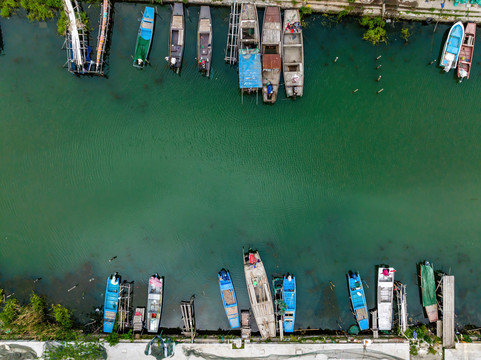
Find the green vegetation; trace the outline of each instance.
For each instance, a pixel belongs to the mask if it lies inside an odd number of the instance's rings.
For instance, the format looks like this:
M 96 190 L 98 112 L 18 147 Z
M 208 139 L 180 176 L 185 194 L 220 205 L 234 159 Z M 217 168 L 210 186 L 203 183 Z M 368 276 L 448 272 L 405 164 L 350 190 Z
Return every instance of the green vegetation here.
M 428 350 L 428 353 L 434 355 L 438 352 L 435 350 L 433 346 L 430 346 Z
M 418 350 L 416 346 L 415 345 L 411 345 L 410 348 L 410 355 L 412 356 L 416 356 L 418 354 Z
M 291 0 L 292 5 L 295 6 L 298 4 L 298 1 L 294 0 Z
M 113 332 L 109 334 L 105 340 L 110 346 L 114 346 L 118 344 L 120 339 L 120 337 L 119 333 L 115 332 Z
M 43 358 L 46 360 L 59 360 L 63 359 L 67 360 L 99 360 L 105 358 L 104 354 L 105 351 L 101 344 L 97 341 L 76 341 L 72 343 L 62 343 L 60 346 L 52 347 L 46 350 L 43 354 Z
M 312 9 L 310 5 L 309 4 L 306 6 L 301 6 L 299 10 L 300 15 L 301 19 L 305 16 L 313 14 L 312 13 Z
M 67 15 L 64 13 L 66 12 L 61 12 L 60 17 L 57 23 L 57 28 L 58 34 L 64 36 L 66 35 L 66 31 L 69 25 L 69 21 Z
M 386 22 L 380 17 L 375 17 L 371 18 L 367 16 L 363 16 L 359 21 L 360 25 L 367 28 L 366 32 L 363 35 L 363 39 L 370 42 L 374 45 L 376 45 L 382 42 L 387 42 L 386 31 L 384 28 Z
M 409 29 L 407 28 L 402 28 L 401 31 L 401 37 L 406 41 L 404 42 L 408 42 L 409 37 L 412 35 L 409 31 Z
M 337 22 L 341 22 L 341 21 L 345 16 L 349 15 L 354 8 L 353 6 L 347 6 L 344 10 L 340 11 L 337 15 Z

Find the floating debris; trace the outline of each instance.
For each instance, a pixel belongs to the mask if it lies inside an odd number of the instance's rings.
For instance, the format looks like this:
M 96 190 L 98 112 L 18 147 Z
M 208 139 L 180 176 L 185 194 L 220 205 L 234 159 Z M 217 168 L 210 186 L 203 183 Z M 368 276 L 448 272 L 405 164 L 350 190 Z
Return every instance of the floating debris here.
M 112 257 L 110 260 L 109 258 L 109 262 L 111 262 L 117 258 L 117 256 Z
M 357 91 L 360 89 L 357 89 L 353 90 L 353 93 L 359 92 Z M 331 282 L 330 281 L 330 283 L 331 283 Z
M 434 64 L 436 61 L 436 59 L 432 60 L 429 64 L 430 65 Z
M 382 64 L 381 64 L 377 66 L 376 69 L 380 69 L 382 66 Z
M 378 94 L 384 91 L 383 87 L 382 90 L 381 88 L 378 92 L 377 90 L 377 94 Z
M 40 281 L 41 280 L 43 279 L 41 278 L 37 278 L 32 282 L 36 283 Z
M 94 278 L 90 278 L 89 281 L 90 282 L 94 281 L 96 279 Z
M 334 290 L 335 286 L 335 284 L 331 281 L 329 281 L 330 289 L 333 290 Z
M 382 76 L 380 75 L 377 79 L 376 81 L 380 82 L 378 81 L 380 81 Z
M 334 60 L 334 64 L 335 63 L 338 61 L 338 57 L 337 56 Z
M 377 60 L 381 59 L 382 56 L 380 55 L 375 59 Z
M 68 288 L 68 292 L 70 292 L 76 288 L 79 284 L 77 284 L 75 285 L 69 289 Z
M 6 296 L 6 300 L 7 299 L 13 296 L 14 295 L 16 294 L 14 292 Z

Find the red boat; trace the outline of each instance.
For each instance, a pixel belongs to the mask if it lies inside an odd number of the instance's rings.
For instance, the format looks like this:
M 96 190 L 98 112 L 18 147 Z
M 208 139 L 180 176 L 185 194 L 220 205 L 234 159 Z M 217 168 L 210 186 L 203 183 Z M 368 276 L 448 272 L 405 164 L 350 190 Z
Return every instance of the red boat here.
M 476 23 L 468 22 L 465 28 L 465 34 L 462 46 L 460 52 L 458 60 L 458 76 L 461 80 L 465 78 L 469 79 L 470 70 L 471 70 L 472 59 L 474 50 L 476 27 Z

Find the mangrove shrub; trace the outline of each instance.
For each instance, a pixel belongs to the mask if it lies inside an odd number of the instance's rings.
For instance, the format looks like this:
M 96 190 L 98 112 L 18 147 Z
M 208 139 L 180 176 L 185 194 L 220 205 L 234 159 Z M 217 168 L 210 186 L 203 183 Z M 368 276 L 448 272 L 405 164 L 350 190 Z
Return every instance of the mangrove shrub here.
M 72 328 L 73 323 L 72 316 L 70 310 L 64 307 L 59 304 L 55 305 L 52 305 L 53 314 L 56 321 L 64 330 L 68 330 Z
M 363 35 L 363 39 L 370 42 L 374 45 L 376 45 L 382 42 L 387 42 L 386 31 L 384 28 L 386 22 L 380 17 L 375 17 L 371 18 L 367 16 L 363 16 L 359 21 L 360 25 L 368 29 L 366 31 Z

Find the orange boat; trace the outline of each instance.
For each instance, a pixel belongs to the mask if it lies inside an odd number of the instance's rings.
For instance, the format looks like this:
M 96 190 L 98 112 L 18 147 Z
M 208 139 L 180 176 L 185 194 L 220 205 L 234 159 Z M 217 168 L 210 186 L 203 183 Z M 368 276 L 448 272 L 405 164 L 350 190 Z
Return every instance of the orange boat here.
M 468 22 L 465 28 L 465 34 L 462 46 L 460 52 L 458 60 L 458 76 L 461 80 L 465 78 L 469 79 L 470 69 L 471 71 L 472 58 L 474 53 L 474 49 L 476 28 L 476 23 Z

